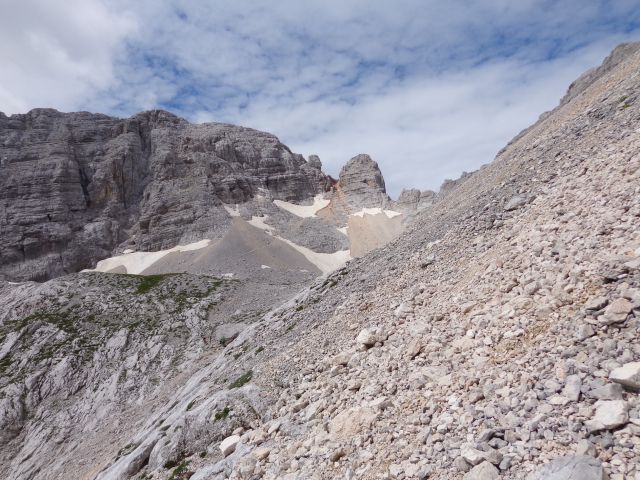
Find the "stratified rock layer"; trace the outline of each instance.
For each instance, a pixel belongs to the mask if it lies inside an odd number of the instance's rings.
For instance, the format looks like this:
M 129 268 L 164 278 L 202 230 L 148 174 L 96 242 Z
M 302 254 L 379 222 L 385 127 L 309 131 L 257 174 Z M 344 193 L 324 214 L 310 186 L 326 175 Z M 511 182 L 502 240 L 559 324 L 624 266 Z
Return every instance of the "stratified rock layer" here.
M 91 113 L 62 113 L 48 109 L 37 109 L 23 115 L 0 116 L 0 277 L 11 280 L 46 279 L 92 266 L 99 259 L 110 256 L 118 246 L 130 246 L 139 250 L 155 250 L 206 238 L 217 238 L 227 230 L 230 220 L 221 203 L 243 203 L 260 194 L 287 201 L 302 201 L 330 188 L 330 180 L 318 169 L 318 162 L 309 165 L 301 155 L 294 154 L 273 135 L 246 128 L 217 123 L 194 125 L 165 111 L 147 111 L 124 120 Z

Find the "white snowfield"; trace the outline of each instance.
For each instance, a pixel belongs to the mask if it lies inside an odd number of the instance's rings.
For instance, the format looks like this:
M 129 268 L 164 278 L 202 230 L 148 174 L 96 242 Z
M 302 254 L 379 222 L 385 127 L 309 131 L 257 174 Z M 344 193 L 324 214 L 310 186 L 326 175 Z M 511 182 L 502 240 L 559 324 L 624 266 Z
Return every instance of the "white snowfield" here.
M 239 207 L 237 204 L 233 205 L 223 204 L 224 208 L 231 217 L 240 217 Z
M 299 217 L 304 218 L 315 217 L 317 212 L 330 204 L 330 200 L 326 199 L 323 199 L 321 194 L 314 196 L 314 201 L 312 205 L 299 205 L 279 200 L 274 200 L 274 204 L 280 208 L 285 210 Z
M 247 222 L 251 225 L 264 231 L 269 235 L 273 235 L 272 227 L 271 226 L 266 224 L 265 221 L 268 217 L 269 216 L 252 216 L 252 219 Z
M 139 274 L 166 255 L 173 252 L 183 252 L 201 249 L 208 246 L 212 242 L 208 239 L 185 245 L 179 245 L 170 249 L 162 250 L 154 252 L 133 252 L 109 258 L 98 262 L 95 269 L 83 270 L 88 271 L 108 272 L 122 266 L 128 274 Z
M 389 218 L 393 218 L 400 215 L 403 213 L 390 210 L 383 210 L 380 208 L 364 208 L 358 212 L 352 213 L 351 215 L 362 217 L 366 214 L 367 215 L 376 215 L 382 213 Z
M 286 243 L 299 252 L 311 263 L 325 274 L 329 273 L 343 266 L 346 262 L 352 258 L 349 250 L 344 250 L 331 253 L 319 253 L 305 247 L 299 245 L 289 240 L 274 234 L 270 226 L 264 222 L 269 216 L 257 217 L 254 216 L 248 223 L 265 231 L 265 232 Z

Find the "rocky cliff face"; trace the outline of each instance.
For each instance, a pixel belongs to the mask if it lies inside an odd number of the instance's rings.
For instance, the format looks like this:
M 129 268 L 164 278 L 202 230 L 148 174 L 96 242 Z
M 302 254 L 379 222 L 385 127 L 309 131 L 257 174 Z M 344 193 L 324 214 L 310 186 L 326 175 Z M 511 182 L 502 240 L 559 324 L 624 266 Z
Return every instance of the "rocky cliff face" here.
M 288 201 L 302 201 L 330 188 L 330 181 L 320 170 L 317 162 L 308 165 L 301 155 L 294 154 L 273 135 L 227 124 L 193 125 L 165 111 L 145 112 L 124 120 L 88 113 L 62 113 L 38 108 L 24 115 L 0 116 L 0 277 L 16 280 L 48 278 L 92 266 L 98 259 L 110 256 L 116 247 L 155 250 L 203 238 L 218 238 L 231 221 L 221 204 L 243 203 L 261 194 Z
M 338 187 L 342 194 L 345 201 L 351 208 L 356 210 L 363 207 L 377 207 L 384 206 L 384 203 L 389 201 L 386 191 L 384 179 L 378 165 L 369 155 L 363 154 L 359 154 L 348 161 L 341 170 L 339 176 Z

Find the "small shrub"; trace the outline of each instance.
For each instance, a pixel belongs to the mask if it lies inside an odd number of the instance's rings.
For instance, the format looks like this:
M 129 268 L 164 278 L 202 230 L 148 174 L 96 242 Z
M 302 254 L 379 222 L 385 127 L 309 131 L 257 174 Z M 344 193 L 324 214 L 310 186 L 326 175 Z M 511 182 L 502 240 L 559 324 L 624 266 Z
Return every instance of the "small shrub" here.
M 252 370 L 249 370 L 239 377 L 233 382 L 228 386 L 231 388 L 239 388 L 250 382 L 252 378 L 253 374 Z
M 186 408 L 186 411 L 190 411 L 192 409 L 196 402 L 195 399 L 190 402 L 189 403 Z
M 155 287 L 165 279 L 173 275 L 174 274 L 160 274 L 156 275 L 150 275 L 142 276 L 141 282 L 139 284 L 137 288 L 137 294 L 144 294 L 148 292 Z
M 225 407 L 225 408 L 217 412 L 216 411 L 215 418 L 216 421 L 225 419 L 227 418 L 229 413 L 230 413 L 230 410 L 228 406 Z
M 256 350 L 255 353 L 257 354 L 263 351 L 264 349 L 264 347 L 263 346 L 259 346 Z
M 182 461 L 174 470 L 168 480 L 181 480 L 190 478 L 193 474 L 192 472 L 188 471 L 187 467 L 190 461 Z

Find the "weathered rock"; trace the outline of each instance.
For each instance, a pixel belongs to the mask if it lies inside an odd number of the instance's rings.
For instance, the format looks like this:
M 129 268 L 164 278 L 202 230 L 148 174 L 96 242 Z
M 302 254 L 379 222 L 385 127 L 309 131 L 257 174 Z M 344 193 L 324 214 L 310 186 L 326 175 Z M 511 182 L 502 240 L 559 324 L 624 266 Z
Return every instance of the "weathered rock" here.
M 590 432 L 616 428 L 627 423 L 629 419 L 628 414 L 628 402 L 621 400 L 599 400 L 596 404 L 596 411 L 595 415 L 592 419 L 585 422 L 585 425 Z
M 622 365 L 623 366 L 613 370 L 609 375 L 610 380 L 624 386 L 624 387 L 635 390 L 640 390 L 640 362 L 633 362 Z
M 464 480 L 494 480 L 499 478 L 500 474 L 499 470 L 492 464 L 487 461 L 483 461 L 483 462 L 475 466 L 468 472 L 463 476 Z
M 603 315 L 598 318 L 605 324 L 612 324 L 624 322 L 631 311 L 633 307 L 633 304 L 624 298 L 618 298 L 608 305 Z
M 340 172 L 338 185 L 344 197 L 350 207 L 358 209 L 365 207 L 379 207 L 383 206 L 390 201 L 386 193 L 385 183 L 377 163 L 371 159 L 370 155 L 361 154 L 354 157 L 345 164 Z
M 515 210 L 527 204 L 527 199 L 521 196 L 516 196 L 514 197 L 513 197 L 506 203 L 504 208 L 506 211 L 510 211 Z
M 223 440 L 220 444 L 219 447 L 220 450 L 225 457 L 229 455 L 234 452 L 237 446 L 240 441 L 240 435 L 231 435 Z
M 528 477 L 528 480 L 603 480 L 606 478 L 604 468 L 599 460 L 590 456 L 567 456 L 559 458 L 544 466 Z

